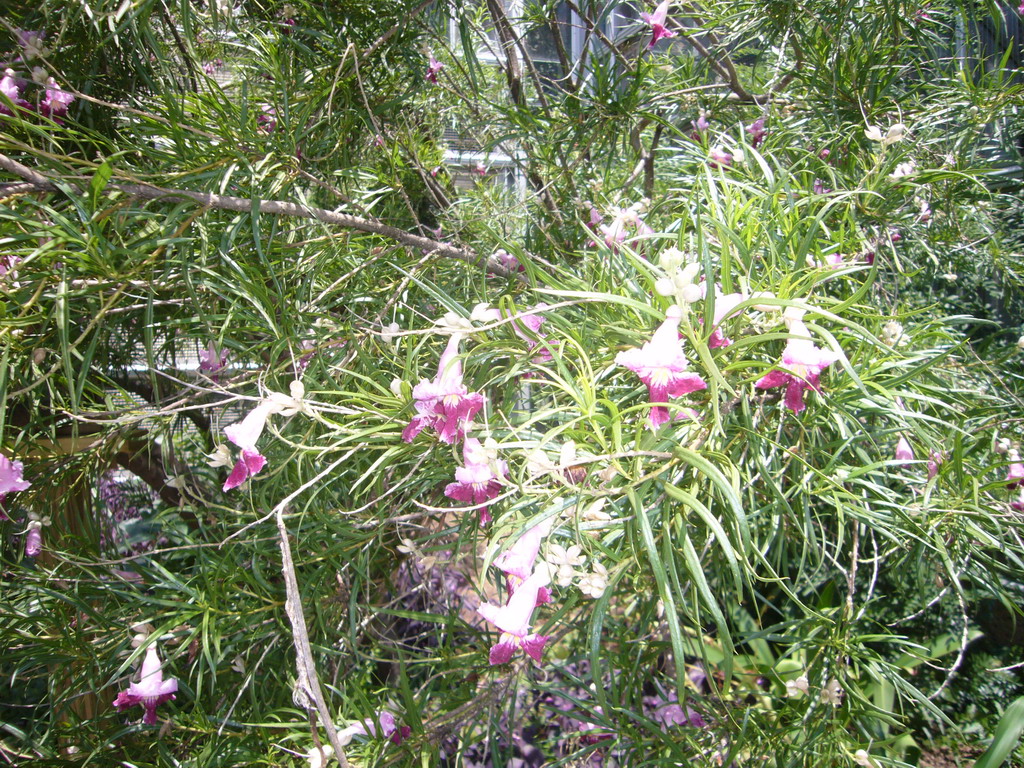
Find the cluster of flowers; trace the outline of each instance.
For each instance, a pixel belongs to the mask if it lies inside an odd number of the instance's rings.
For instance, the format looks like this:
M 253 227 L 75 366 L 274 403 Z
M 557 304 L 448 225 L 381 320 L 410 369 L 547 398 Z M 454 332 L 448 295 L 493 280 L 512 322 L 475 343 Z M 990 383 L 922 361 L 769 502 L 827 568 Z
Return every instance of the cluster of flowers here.
M 34 112 L 60 123 L 68 111 L 68 107 L 74 100 L 74 96 L 62 89 L 42 66 L 32 67 L 30 78 L 19 77 L 16 71 L 9 67 L 4 70 L 0 82 L 0 114 L 13 115 L 15 109 L 25 112 Z M 44 46 L 45 32 L 20 30 L 16 32 L 22 53 L 15 59 L 16 63 L 27 63 L 37 58 L 44 58 L 51 53 Z M 34 103 L 23 97 L 31 84 L 41 85 L 44 89 L 43 97 Z

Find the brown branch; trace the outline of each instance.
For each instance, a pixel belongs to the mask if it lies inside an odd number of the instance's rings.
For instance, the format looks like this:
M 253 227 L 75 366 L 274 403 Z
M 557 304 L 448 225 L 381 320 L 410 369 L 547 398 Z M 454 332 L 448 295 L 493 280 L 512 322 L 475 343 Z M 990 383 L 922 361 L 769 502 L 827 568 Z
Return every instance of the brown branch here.
M 276 517 L 282 555 L 282 568 L 286 589 L 286 611 L 291 625 L 296 654 L 297 677 L 292 699 L 311 714 L 315 710 L 327 734 L 328 739 L 342 768 L 349 768 L 338 733 L 324 698 L 311 649 L 287 528 L 284 521 L 284 506 L 278 505 Z
M 192 201 L 207 208 L 245 213 L 256 211 L 263 214 L 295 217 L 315 220 L 328 224 L 382 236 L 412 248 L 417 248 L 444 257 L 457 259 L 473 265 L 484 267 L 490 272 L 504 276 L 512 276 L 511 272 L 499 264 L 465 249 L 356 216 L 288 202 L 272 200 L 258 200 L 162 187 L 146 184 L 112 181 L 107 186 L 130 196 L 146 200 L 162 200 L 170 202 Z M 62 190 L 56 181 L 0 153 L 0 168 L 33 184 L 37 189 L 56 192 Z

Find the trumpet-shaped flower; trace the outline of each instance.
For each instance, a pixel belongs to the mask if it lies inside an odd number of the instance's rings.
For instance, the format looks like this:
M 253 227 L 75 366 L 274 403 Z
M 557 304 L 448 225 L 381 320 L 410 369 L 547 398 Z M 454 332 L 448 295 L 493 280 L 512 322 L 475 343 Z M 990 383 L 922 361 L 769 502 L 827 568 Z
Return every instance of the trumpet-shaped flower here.
M 524 531 L 514 543 L 495 558 L 493 565 L 506 574 L 509 592 L 514 593 L 519 586 L 529 578 L 533 571 L 543 539 L 549 534 L 554 522 L 554 518 L 550 517 L 540 523 Z
M 394 715 L 385 710 L 378 713 L 375 718 L 367 718 L 360 723 L 355 724 L 347 729 L 354 733 L 377 737 L 390 739 L 394 744 L 398 745 L 411 734 L 411 727 L 398 724 Z
M 652 31 L 652 38 L 648 46 L 649 49 L 653 48 L 660 39 L 676 37 L 676 32 L 668 28 L 666 24 L 670 0 L 662 0 L 652 14 L 642 13 L 641 16 L 642 20 L 650 26 Z
M 669 397 L 678 397 L 707 387 L 706 382 L 698 375 L 688 371 L 688 363 L 679 339 L 678 328 L 682 315 L 680 308 L 674 305 L 668 309 L 665 320 L 655 332 L 650 341 L 641 347 L 620 352 L 616 357 L 616 363 L 629 369 L 638 375 L 649 390 L 649 398 L 653 406 L 650 413 L 649 422 L 652 428 L 656 428 L 670 419 L 668 408 L 656 404 L 668 402 Z
M 25 541 L 25 556 L 33 558 L 40 554 L 42 547 L 42 522 L 37 519 L 31 519 L 28 524 Z
M 23 463 L 19 461 L 12 461 L 0 452 L 0 521 L 9 519 L 2 508 L 8 493 L 26 490 L 31 487 L 31 483 L 23 479 Z
M 437 74 L 444 69 L 444 64 L 436 59 L 432 53 L 429 56 L 429 60 L 428 69 L 424 79 L 433 84 L 438 84 Z
M 820 375 L 823 370 L 838 359 L 839 355 L 834 352 L 819 349 L 809 337 L 809 332 L 801 320 L 793 320 L 790 324 L 790 332 L 795 336 L 788 341 L 778 368 L 757 381 L 755 386 L 760 389 L 769 389 L 786 386 L 785 405 L 796 414 L 805 409 L 803 395 L 805 390 L 810 387 L 816 391 L 820 389 Z
M 225 350 L 219 350 L 215 342 L 211 340 L 208 345 L 207 349 L 200 349 L 198 354 L 200 361 L 198 367 L 198 371 L 215 375 L 226 367 L 229 353 Z
M 543 649 L 549 637 L 531 633 L 530 623 L 533 612 L 538 602 L 538 592 L 549 583 L 550 577 L 545 567 L 538 567 L 519 587 L 510 597 L 507 604 L 501 608 L 489 603 L 482 603 L 477 610 L 488 621 L 502 631 L 499 640 L 490 650 L 489 659 L 491 666 L 509 662 L 517 648 L 521 648 L 526 654 L 537 662 L 542 660 Z
M 261 455 L 256 447 L 256 443 L 263 433 L 269 416 L 275 414 L 290 416 L 304 410 L 306 406 L 303 402 L 304 388 L 300 380 L 291 382 L 289 395 L 273 391 L 240 421 L 225 428 L 224 433 L 229 440 L 241 449 L 241 457 L 235 465 L 223 487 L 224 491 L 230 490 L 242 484 L 245 480 L 259 472 L 266 465 L 266 458 Z
M 61 118 L 67 114 L 69 105 L 73 102 L 75 97 L 71 94 L 63 91 L 52 77 L 47 80 L 45 93 L 45 97 L 39 106 L 39 110 L 40 114 L 52 118 L 57 122 L 61 122 Z
M 509 473 L 506 461 L 496 459 L 492 461 L 477 438 L 465 438 L 463 452 L 465 465 L 457 469 L 455 474 L 456 482 L 447 485 L 444 492 L 447 497 L 472 505 L 482 504 L 498 496 L 503 486 L 502 479 Z M 488 523 L 492 519 L 486 504 L 479 509 L 481 523 Z
M 438 373 L 433 381 L 423 380 L 413 388 L 414 405 L 417 413 L 403 432 L 402 439 L 410 443 L 424 428 L 431 427 L 437 431 L 442 441 L 451 444 L 464 437 L 466 425 L 483 406 L 483 395 L 479 393 L 469 393 L 463 382 L 461 363 L 458 358 L 458 348 L 462 334 L 453 334 L 439 362 Z
M 901 435 L 897 443 L 894 454 L 894 459 L 900 463 L 899 466 L 908 466 L 915 458 L 911 444 L 905 436 Z
M 767 132 L 765 128 L 765 117 L 759 117 L 749 126 L 745 127 L 745 131 L 749 134 L 751 147 L 757 148 L 762 143 Z
M 0 93 L 12 102 L 17 106 L 24 106 L 28 104 L 20 98 L 21 90 L 14 72 L 12 69 L 6 69 L 2 78 L 0 78 Z M 0 114 L 13 114 L 10 108 L 0 102 Z
M 154 644 L 148 648 L 141 670 L 140 681 L 129 685 L 128 689 L 120 692 L 113 703 L 119 711 L 141 704 L 145 711 L 143 723 L 153 725 L 157 723 L 156 707 L 167 700 L 173 700 L 179 684 L 175 678 L 163 680 L 162 665 Z
M 713 322 L 713 330 L 708 340 L 708 347 L 713 348 L 721 348 L 729 346 L 734 342 L 725 336 L 721 329 L 722 322 L 734 313 L 736 309 L 747 297 L 740 293 L 732 293 L 730 294 L 720 294 L 715 297 L 715 302 Z

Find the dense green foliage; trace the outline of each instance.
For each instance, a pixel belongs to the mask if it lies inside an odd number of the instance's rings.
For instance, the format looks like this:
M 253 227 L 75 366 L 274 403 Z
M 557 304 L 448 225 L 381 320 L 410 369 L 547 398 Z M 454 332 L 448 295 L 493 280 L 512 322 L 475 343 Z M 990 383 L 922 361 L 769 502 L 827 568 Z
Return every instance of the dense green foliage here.
M 1017 478 L 1022 430 L 1020 137 L 1022 88 L 1009 63 L 1014 29 L 1016 9 L 997 4 L 879 0 L 670 3 L 669 38 L 649 49 L 653 25 L 613 4 L 388 2 L 196 3 L 22 2 L 4 19 L 0 45 L 23 103 L 0 95 L 0 444 L 32 487 L 10 485 L 15 470 L 0 466 L 0 494 L 11 521 L 0 523 L 0 747 L 15 763 L 190 766 L 306 765 L 315 746 L 386 710 L 412 731 L 402 743 L 360 734 L 344 747 L 350 765 L 916 765 L 930 742 L 988 744 L 1008 703 L 1024 694 L 1019 659 L 1024 527 Z M 503 604 L 541 577 L 551 568 L 551 600 L 532 612 L 532 631 L 549 637 L 540 663 L 517 650 L 508 664 L 488 663 L 498 632 L 476 607 Z M 137 709 L 115 710 L 152 647 L 179 688 L 150 726 Z M 520 536 L 550 526 L 525 588 L 494 567 Z M 471 422 L 423 410 L 462 407 L 482 393 Z M 17 30 L 45 30 L 45 52 L 29 51 Z M 61 116 L 53 87 L 76 97 Z M 427 401 L 430 380 L 449 398 Z

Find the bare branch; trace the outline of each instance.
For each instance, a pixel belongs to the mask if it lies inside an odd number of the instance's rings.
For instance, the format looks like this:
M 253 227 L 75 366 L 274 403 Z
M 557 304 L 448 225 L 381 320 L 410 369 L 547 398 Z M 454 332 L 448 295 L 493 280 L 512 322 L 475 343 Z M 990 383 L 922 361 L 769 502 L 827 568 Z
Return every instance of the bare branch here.
M 289 202 L 270 200 L 255 200 L 231 196 L 211 194 L 179 189 L 158 187 L 148 184 L 113 181 L 107 186 L 130 196 L 146 200 L 159 200 L 171 202 L 191 201 L 208 208 L 246 213 L 257 211 L 262 214 L 288 216 L 317 220 L 324 223 L 386 237 L 409 247 L 416 248 L 444 257 L 452 258 L 485 268 L 490 272 L 504 276 L 511 276 L 511 272 L 500 264 L 481 257 L 471 251 L 387 225 L 356 216 Z M 39 190 L 62 191 L 55 180 L 23 165 L 0 153 L 0 168 L 31 183 Z

